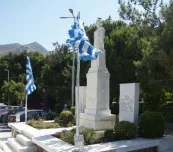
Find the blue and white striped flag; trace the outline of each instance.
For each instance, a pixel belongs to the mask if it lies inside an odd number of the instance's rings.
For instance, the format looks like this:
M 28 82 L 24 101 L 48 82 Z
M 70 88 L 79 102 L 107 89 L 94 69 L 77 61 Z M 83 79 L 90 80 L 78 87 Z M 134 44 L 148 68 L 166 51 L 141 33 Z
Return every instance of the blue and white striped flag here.
M 31 94 L 32 92 L 36 90 L 36 85 L 35 87 L 34 80 L 32 70 L 31 64 L 29 56 L 27 56 L 26 69 L 26 94 L 27 96 Z
M 87 38 L 85 30 L 80 20 L 79 21 L 79 17 L 76 17 L 74 20 L 74 24 L 72 28 L 72 29 L 69 30 L 68 33 L 71 39 L 76 41 L 82 39 L 88 40 L 88 36 Z
M 90 43 L 87 36 L 86 35 L 85 29 L 84 28 L 82 24 L 79 19 L 79 17 L 76 17 L 74 21 L 74 25 L 73 25 L 72 29 L 69 30 L 68 33 L 70 37 L 71 38 L 66 41 L 66 42 L 69 47 L 74 47 L 78 49 L 79 57 L 80 60 L 93 60 L 97 59 L 97 56 L 101 53 L 102 53 L 101 51 L 95 48 Z

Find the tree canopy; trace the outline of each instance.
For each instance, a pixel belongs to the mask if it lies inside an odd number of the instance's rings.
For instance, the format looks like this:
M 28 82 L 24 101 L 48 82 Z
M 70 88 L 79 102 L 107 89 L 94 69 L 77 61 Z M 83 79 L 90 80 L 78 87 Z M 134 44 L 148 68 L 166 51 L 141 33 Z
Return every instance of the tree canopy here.
M 119 94 L 119 83 L 130 83 L 137 82 L 141 84 L 141 97 L 145 103 L 152 104 L 162 104 L 172 99 L 173 87 L 173 27 L 173 1 L 166 5 L 163 0 L 119 0 L 120 8 L 119 13 L 123 20 L 124 21 L 113 21 L 110 16 L 107 20 L 103 20 L 103 25 L 106 31 L 105 43 L 106 57 L 106 64 L 110 74 L 110 102 L 116 98 L 118 102 Z M 30 53 L 30 57 L 32 65 L 35 83 L 38 89 L 29 97 L 30 108 L 31 106 L 37 107 L 41 106 L 53 109 L 55 104 L 62 103 L 71 103 L 72 54 L 69 52 L 68 47 L 57 42 L 53 44 L 56 49 L 45 56 L 37 52 Z M 1 100 L 7 103 L 7 91 L 10 95 L 10 104 L 21 104 L 24 95 L 23 90 L 25 83 L 26 51 L 18 54 L 11 53 L 0 57 L 0 92 Z M 86 74 L 90 66 L 90 61 L 86 62 L 81 62 L 81 66 L 80 85 L 86 85 Z M 93 35 L 96 28 L 95 24 L 90 26 L 86 26 L 86 31 L 92 44 L 93 44 Z M 10 83 L 7 82 L 7 73 L 3 70 L 7 68 L 10 70 Z

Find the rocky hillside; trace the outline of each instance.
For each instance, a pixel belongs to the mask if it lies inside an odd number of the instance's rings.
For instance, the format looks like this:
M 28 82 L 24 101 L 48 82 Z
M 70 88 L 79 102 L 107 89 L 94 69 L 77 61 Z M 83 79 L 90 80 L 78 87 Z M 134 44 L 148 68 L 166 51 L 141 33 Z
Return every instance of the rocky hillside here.
M 8 44 L 4 45 L 0 45 L 0 52 L 1 56 L 3 54 L 7 54 L 8 52 L 19 53 L 17 52 L 22 52 L 22 51 L 27 49 L 31 52 L 34 51 L 38 51 L 43 54 L 46 54 L 48 52 L 43 46 L 36 42 L 35 42 L 28 44 L 24 45 L 18 44 L 20 43 Z

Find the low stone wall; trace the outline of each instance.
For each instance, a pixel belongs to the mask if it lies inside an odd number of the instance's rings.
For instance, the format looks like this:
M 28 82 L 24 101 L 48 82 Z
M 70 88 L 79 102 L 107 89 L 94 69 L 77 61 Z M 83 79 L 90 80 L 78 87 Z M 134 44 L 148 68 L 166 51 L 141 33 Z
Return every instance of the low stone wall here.
M 85 146 L 83 152 L 173 152 L 173 136 L 165 136 L 165 137 L 157 139 L 153 139 L 135 138 L 137 139 L 118 141 L 105 143 L 92 145 Z M 49 129 L 39 130 L 31 127 L 25 124 L 23 124 L 17 123 L 19 124 L 14 124 L 11 126 L 13 130 L 16 130 L 15 133 L 21 133 L 28 136 L 32 137 L 32 142 L 38 146 L 38 152 L 63 152 L 63 151 L 67 152 L 71 152 L 75 150 L 77 148 L 73 145 L 71 145 L 53 136 L 49 135 L 55 133 L 60 132 L 66 128 L 61 128 L 53 129 L 55 130 Z

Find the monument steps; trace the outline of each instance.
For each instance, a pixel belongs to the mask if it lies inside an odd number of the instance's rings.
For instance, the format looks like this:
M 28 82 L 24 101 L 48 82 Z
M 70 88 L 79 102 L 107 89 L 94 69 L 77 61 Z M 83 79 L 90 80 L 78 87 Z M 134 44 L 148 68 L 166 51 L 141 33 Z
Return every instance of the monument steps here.
M 8 138 L 8 140 L 6 141 L 2 141 L 0 147 L 1 149 L 0 150 L 5 152 L 37 152 L 37 146 L 34 144 L 33 143 L 30 137 L 28 137 L 28 133 L 26 136 L 21 130 L 21 133 L 17 134 L 15 138 Z
M 14 149 L 17 151 L 15 152 L 36 152 L 37 150 L 36 146 L 25 146 L 20 143 L 16 138 L 9 138 L 8 141 L 9 145 Z
M 7 141 L 3 141 L 1 144 L 2 146 L 2 150 L 5 152 L 16 152 L 9 144 Z
M 26 130 L 22 130 L 22 134 L 28 138 L 31 139 L 35 136 L 34 135 L 36 136 L 38 132 L 38 130 L 29 126 L 28 126 Z
M 17 140 L 25 146 L 32 146 L 33 144 L 31 140 L 27 137 L 21 134 L 18 134 L 16 137 Z

